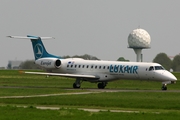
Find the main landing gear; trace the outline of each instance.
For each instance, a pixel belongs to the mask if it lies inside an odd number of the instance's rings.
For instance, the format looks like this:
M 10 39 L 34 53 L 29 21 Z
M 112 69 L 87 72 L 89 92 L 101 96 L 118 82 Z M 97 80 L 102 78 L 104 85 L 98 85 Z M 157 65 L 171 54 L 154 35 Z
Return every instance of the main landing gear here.
M 75 84 L 74 82 L 73 84 L 73 88 L 80 88 L 81 84 L 81 82 L 80 78 L 76 78 Z
M 73 88 L 79 89 L 81 87 L 81 83 L 82 83 L 80 78 L 77 78 L 75 82 L 74 84 L 73 82 Z M 98 83 L 98 85 L 97 85 L 99 89 L 104 89 L 106 87 L 107 83 L 108 82 L 100 82 L 102 83 Z
M 163 90 L 167 90 L 167 84 L 163 84 L 162 89 Z
M 107 84 L 107 82 L 101 82 L 103 83 L 98 83 L 98 88 L 100 89 L 104 89 Z

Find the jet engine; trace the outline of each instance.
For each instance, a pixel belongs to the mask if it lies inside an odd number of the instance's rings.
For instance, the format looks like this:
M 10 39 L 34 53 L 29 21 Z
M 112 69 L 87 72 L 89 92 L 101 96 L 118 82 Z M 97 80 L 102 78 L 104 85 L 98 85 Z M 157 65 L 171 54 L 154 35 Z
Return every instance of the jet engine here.
M 61 67 L 61 63 L 62 64 L 60 59 L 54 58 L 42 58 L 37 60 L 36 59 L 35 64 L 39 65 L 44 68 L 51 69 L 59 69 Z

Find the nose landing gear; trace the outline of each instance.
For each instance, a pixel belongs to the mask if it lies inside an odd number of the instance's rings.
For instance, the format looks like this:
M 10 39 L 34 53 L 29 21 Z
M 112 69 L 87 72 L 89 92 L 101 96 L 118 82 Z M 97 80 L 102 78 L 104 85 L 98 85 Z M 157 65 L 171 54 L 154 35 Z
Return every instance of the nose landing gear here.
M 167 84 L 163 84 L 162 89 L 163 90 L 167 90 Z

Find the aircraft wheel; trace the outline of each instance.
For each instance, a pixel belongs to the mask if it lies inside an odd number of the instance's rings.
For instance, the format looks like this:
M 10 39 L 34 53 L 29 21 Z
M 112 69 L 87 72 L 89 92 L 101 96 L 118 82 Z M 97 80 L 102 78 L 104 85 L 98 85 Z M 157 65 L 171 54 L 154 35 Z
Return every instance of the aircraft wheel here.
M 167 86 L 165 85 L 163 85 L 162 88 L 162 90 L 167 90 Z
M 102 84 L 104 83 L 98 83 L 98 88 L 100 89 L 104 89 L 106 87 Z
M 73 88 L 80 88 L 80 86 L 77 86 L 76 83 L 73 83 Z

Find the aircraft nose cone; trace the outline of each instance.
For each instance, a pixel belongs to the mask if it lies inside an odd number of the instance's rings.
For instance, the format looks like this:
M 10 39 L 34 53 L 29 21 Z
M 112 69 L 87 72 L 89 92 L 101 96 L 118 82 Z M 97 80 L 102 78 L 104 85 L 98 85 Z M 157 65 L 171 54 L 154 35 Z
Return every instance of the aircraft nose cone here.
M 173 81 L 177 81 L 177 78 L 171 73 L 167 71 L 165 72 L 167 73 L 165 73 L 168 80 Z
M 177 79 L 174 75 L 171 77 L 173 81 L 177 81 Z

